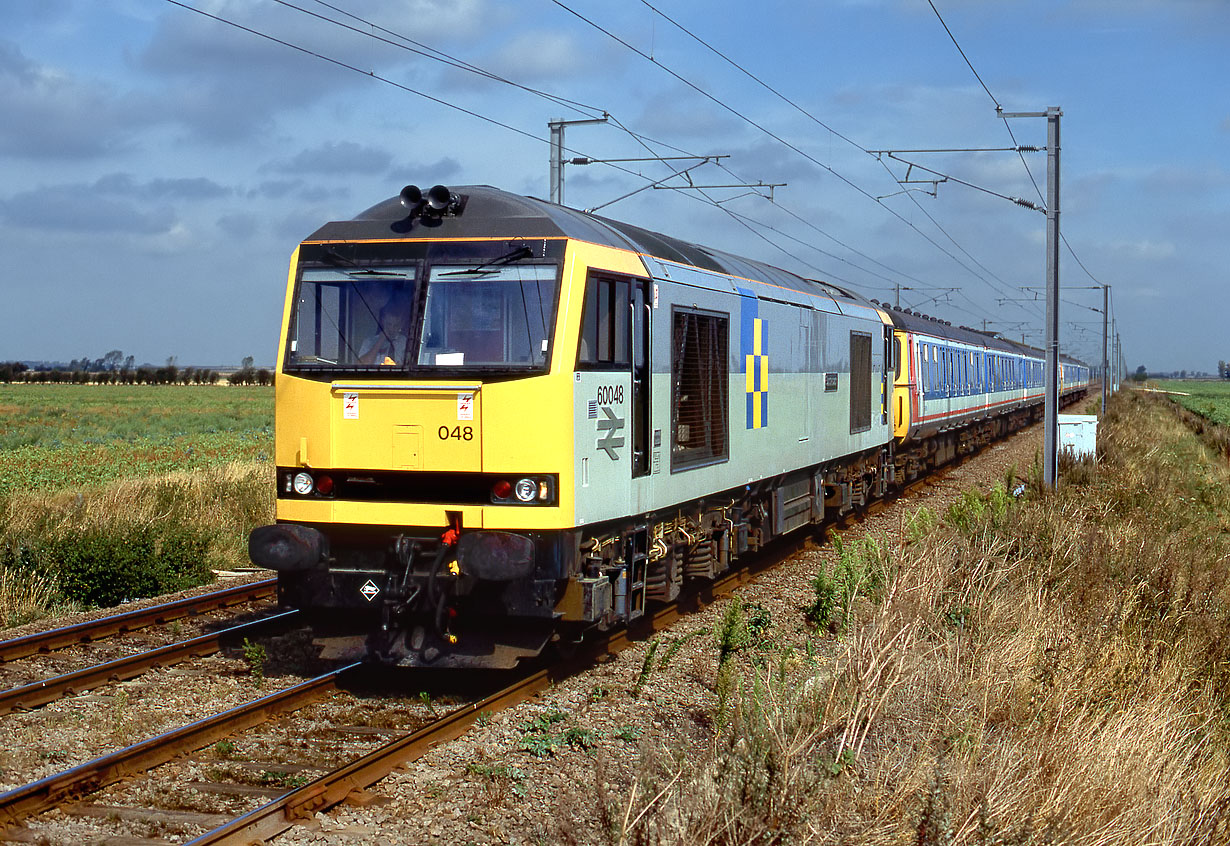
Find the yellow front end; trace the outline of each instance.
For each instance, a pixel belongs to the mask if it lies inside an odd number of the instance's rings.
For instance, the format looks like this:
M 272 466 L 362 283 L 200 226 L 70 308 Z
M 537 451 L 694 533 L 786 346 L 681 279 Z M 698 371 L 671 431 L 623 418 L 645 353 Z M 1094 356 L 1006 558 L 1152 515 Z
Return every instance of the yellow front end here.
M 323 383 L 279 373 L 276 391 L 276 454 L 278 466 L 336 470 L 361 476 L 363 471 L 403 471 L 409 473 L 507 475 L 511 480 L 527 474 L 551 473 L 560 476 L 555 506 L 537 507 L 450 502 L 428 487 L 415 502 L 333 499 L 278 499 L 277 514 L 279 521 L 372 526 L 450 527 L 449 512 L 461 514 L 462 527 L 508 530 L 568 528 L 573 520 L 572 484 L 571 387 L 566 374 L 562 378 L 552 374 L 513 381 L 491 383 L 433 380 L 339 380 Z
M 366 376 L 323 381 L 284 372 L 293 315 L 300 250 L 293 254 L 285 303 L 275 391 L 275 454 L 277 467 L 338 471 L 361 477 L 364 470 L 421 474 L 429 481 L 446 474 L 504 476 L 511 480 L 534 474 L 557 474 L 550 507 L 450 501 L 445 494 L 427 484 L 406 502 L 367 498 L 278 496 L 276 511 L 278 522 L 381 527 L 450 528 L 459 514 L 462 527 L 498 530 L 548 530 L 569 528 L 574 524 L 571 374 L 578 334 L 577 321 L 565 318 L 580 311 L 584 289 L 569 283 L 576 245 L 568 243 L 558 302 L 559 314 L 552 331 L 553 366 L 544 374 L 492 382 L 467 377 L 425 378 Z

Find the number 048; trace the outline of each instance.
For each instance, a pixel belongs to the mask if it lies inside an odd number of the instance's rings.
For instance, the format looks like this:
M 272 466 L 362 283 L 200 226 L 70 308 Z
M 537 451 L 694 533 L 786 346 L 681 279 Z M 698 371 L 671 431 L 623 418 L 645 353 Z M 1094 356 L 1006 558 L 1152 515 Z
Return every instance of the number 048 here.
M 468 426 L 464 427 L 457 426 L 450 428 L 446 426 L 441 426 L 438 430 L 438 436 L 441 440 L 454 439 L 469 441 L 473 440 L 473 428 Z

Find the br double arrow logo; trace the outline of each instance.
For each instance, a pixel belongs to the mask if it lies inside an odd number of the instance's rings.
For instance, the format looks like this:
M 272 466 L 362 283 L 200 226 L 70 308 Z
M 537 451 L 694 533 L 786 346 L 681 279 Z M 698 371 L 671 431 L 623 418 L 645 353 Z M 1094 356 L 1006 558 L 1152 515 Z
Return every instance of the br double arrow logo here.
M 605 419 L 598 419 L 597 428 L 600 435 L 596 444 L 597 448 L 605 451 L 612 460 L 619 460 L 617 450 L 625 445 L 625 440 L 621 433 L 624 426 L 624 419 L 616 416 L 609 406 L 602 406 L 601 410 L 605 415 Z

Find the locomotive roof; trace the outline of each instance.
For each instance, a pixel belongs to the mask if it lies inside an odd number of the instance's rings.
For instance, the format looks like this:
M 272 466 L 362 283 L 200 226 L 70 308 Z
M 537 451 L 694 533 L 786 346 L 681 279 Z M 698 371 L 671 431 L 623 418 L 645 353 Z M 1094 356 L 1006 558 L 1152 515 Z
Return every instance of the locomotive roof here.
M 328 222 L 305 240 L 310 241 L 367 240 L 393 238 L 464 238 L 499 237 L 519 238 L 565 237 L 638 252 L 668 261 L 753 280 L 871 307 L 870 301 L 857 294 L 822 281 L 809 279 L 776 267 L 684 241 L 628 224 L 487 186 L 458 186 L 450 190 L 467 198 L 463 213 L 429 221 L 409 219 L 399 197 L 392 197 L 360 213 L 353 220 Z
M 456 186 L 452 191 L 467 198 L 463 213 L 432 220 L 410 219 L 398 195 L 364 210 L 352 220 L 328 222 L 304 241 L 382 240 L 391 237 L 413 239 L 510 237 L 515 238 L 565 237 L 633 251 L 677 263 L 872 307 L 872 302 L 858 294 L 826 282 L 806 278 L 777 267 L 685 241 L 629 224 L 487 186 Z M 1044 351 L 993 335 L 882 305 L 899 328 L 1001 350 L 1041 357 Z M 1080 363 L 1073 359 L 1061 355 L 1064 362 Z

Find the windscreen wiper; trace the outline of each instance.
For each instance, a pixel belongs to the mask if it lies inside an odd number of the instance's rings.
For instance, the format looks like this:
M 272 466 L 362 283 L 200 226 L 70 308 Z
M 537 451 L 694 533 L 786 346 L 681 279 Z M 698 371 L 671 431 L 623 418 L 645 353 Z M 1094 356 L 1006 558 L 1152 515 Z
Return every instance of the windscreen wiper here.
M 404 273 L 385 271 L 362 266 L 331 249 L 326 249 L 323 253 L 323 258 L 331 264 L 339 267 L 344 264 L 349 266 L 352 270 L 342 269 L 343 273 L 353 278 L 369 278 L 373 277 L 406 279 L 408 275 Z
M 355 278 L 369 278 L 373 277 L 386 278 L 395 278 L 404 279 L 409 278 L 407 274 L 396 272 L 378 270 L 366 269 L 348 270 L 342 270 L 346 275 Z
M 450 271 L 440 273 L 439 277 L 465 275 L 485 275 L 498 273 L 498 270 L 488 268 L 508 265 L 516 261 L 533 256 L 533 251 L 527 246 L 523 245 L 502 256 L 486 261 L 466 270 Z

